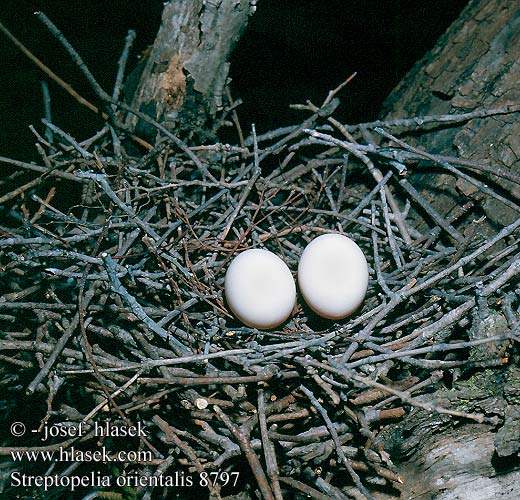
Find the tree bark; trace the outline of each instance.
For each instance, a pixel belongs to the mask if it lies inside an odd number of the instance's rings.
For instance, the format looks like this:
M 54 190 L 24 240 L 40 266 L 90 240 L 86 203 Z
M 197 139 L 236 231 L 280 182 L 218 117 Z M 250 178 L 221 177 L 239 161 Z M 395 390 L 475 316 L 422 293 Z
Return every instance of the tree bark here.
M 385 444 L 385 448 L 397 463 L 399 474 L 405 480 L 400 488 L 402 499 L 427 500 L 434 498 L 438 500 L 487 500 L 520 498 L 520 474 L 518 458 L 520 443 L 520 370 L 514 366 L 510 366 L 502 372 L 488 370 L 461 382 L 457 382 L 452 389 L 439 390 L 435 395 L 435 404 L 467 412 L 482 412 L 495 419 L 497 425 L 470 423 L 455 426 L 452 418 L 415 409 L 399 424 L 386 427 L 379 436 Z
M 185 122 L 189 122 L 192 129 L 195 124 L 203 125 L 208 118 L 213 118 L 222 105 L 229 67 L 228 58 L 247 25 L 249 15 L 255 10 L 255 0 L 172 0 L 165 5 L 160 29 L 152 47 L 142 66 L 137 87 L 132 93 L 133 106 L 167 125 L 178 128 Z M 134 125 L 136 118 L 130 118 Z
M 462 385 L 458 384 L 450 391 L 438 392 L 436 397 L 441 405 L 464 405 L 465 411 L 484 411 L 489 415 L 497 417 L 497 425 L 466 424 L 455 427 L 449 420 L 421 411 L 414 411 L 403 423 L 388 428 L 383 437 L 388 448 L 399 462 L 400 473 L 405 479 L 402 489 L 402 498 L 449 500 L 483 500 L 520 498 L 519 452 L 520 448 L 520 377 L 517 369 L 511 367 L 475 375 Z M 480 108 L 493 108 L 520 101 L 518 78 L 520 67 L 520 4 L 506 0 L 471 0 L 458 19 L 439 40 L 434 49 L 415 65 L 388 98 L 384 107 L 383 119 L 468 112 Z M 408 143 L 432 153 L 455 156 L 476 162 L 491 164 L 518 174 L 520 170 L 520 124 L 517 114 L 472 120 L 452 127 L 437 127 L 405 139 Z M 420 185 L 431 203 L 445 214 L 456 205 L 477 194 L 473 186 L 433 169 L 427 173 L 414 174 L 414 184 Z M 519 212 L 485 196 L 481 207 L 489 223 L 482 232 L 488 233 L 518 218 Z M 519 186 L 494 176 L 492 182 L 497 190 L 506 190 L 510 199 L 519 197 Z M 488 324 L 473 325 L 473 331 L 480 328 L 491 334 L 496 325 Z
M 468 112 L 480 108 L 493 108 L 520 102 L 520 88 L 517 83 L 520 69 L 520 4 L 506 0 L 471 0 L 460 16 L 440 39 L 432 51 L 416 64 L 388 98 L 384 106 L 384 118 L 391 118 Z M 520 124 L 516 115 L 509 115 L 472 120 L 461 126 L 438 129 L 409 141 L 438 154 L 455 154 L 464 159 L 496 165 L 518 173 L 520 169 Z M 453 181 L 445 175 L 433 177 L 427 174 L 420 179 L 430 187 L 429 192 L 433 193 L 432 182 L 439 190 L 430 201 L 438 206 L 454 206 L 461 196 L 469 196 L 473 189 L 460 179 L 455 187 Z M 489 198 L 483 202 L 484 211 L 488 219 L 503 225 L 516 219 L 518 213 Z M 519 186 L 495 177 L 495 182 L 503 189 L 509 190 L 515 199 L 520 196 Z

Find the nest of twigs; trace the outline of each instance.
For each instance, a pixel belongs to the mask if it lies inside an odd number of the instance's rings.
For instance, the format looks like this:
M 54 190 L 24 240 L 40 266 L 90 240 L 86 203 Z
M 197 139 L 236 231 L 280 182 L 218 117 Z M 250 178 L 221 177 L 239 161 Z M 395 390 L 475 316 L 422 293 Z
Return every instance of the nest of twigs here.
M 370 498 L 370 491 L 393 491 L 401 479 L 377 434 L 416 408 L 483 422 L 487 417 L 437 405 L 432 391 L 456 369 L 458 373 L 506 363 L 516 323 L 514 281 L 518 268 L 517 220 L 484 239 L 479 231 L 467 231 L 481 215 L 478 202 L 487 197 L 505 198 L 486 183 L 487 173 L 466 161 L 463 165 L 415 149 L 389 134 L 435 125 L 437 118 L 346 126 L 333 119 L 337 88 L 320 107 L 299 106 L 307 114 L 304 123 L 259 136 L 253 133 L 239 145 L 217 144 L 187 145 L 159 126 L 156 143 L 146 151 L 130 130 L 111 125 L 81 143 L 48 122 L 46 138 L 38 138 L 42 165 L 10 161 L 18 170 L 3 180 L 0 261 L 1 384 L 6 430 L 15 420 L 41 432 L 4 440 L 2 452 L 10 462 L 12 449 L 37 450 L 105 450 L 112 460 L 24 461 L 6 467 L 6 477 L 14 468 L 32 476 L 57 476 L 48 493 L 53 498 L 82 498 L 95 495 L 117 498 L 223 497 L 242 494 L 252 498 Z M 347 234 L 363 249 L 372 270 L 368 293 L 360 312 L 340 322 L 324 321 L 301 304 L 286 323 L 274 331 L 259 331 L 242 326 L 230 314 L 223 297 L 223 280 L 228 263 L 239 252 L 253 247 L 270 249 L 282 257 L 294 273 L 303 248 L 311 239 L 327 231 Z M 449 170 L 452 179 L 460 174 L 478 189 L 447 214 L 432 206 L 413 184 L 412 172 L 427 165 L 435 176 Z M 488 335 L 468 326 L 498 312 L 507 318 L 510 328 Z M 101 436 L 94 429 L 109 422 L 117 430 L 141 423 L 145 430 L 141 437 Z M 82 436 L 59 435 L 42 442 L 44 430 L 59 425 L 77 428 L 82 423 Z M 85 477 L 93 479 L 72 489 L 66 478 Z M 37 172 L 37 177 L 19 182 L 19 171 Z M 131 110 L 119 108 L 120 124 Z M 108 484 L 95 483 L 94 478 L 111 477 Z M 139 453 L 121 460 L 120 451 Z M 128 477 L 125 490 L 117 478 Z

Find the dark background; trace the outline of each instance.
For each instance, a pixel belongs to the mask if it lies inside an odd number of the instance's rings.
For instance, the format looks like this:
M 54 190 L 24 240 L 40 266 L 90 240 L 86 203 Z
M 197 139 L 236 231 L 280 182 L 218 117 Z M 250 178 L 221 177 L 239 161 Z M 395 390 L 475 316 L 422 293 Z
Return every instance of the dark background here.
M 238 110 L 243 128 L 248 130 L 253 121 L 260 132 L 303 119 L 301 113 L 289 110 L 290 103 L 303 103 L 308 99 L 319 105 L 329 91 L 355 71 L 357 76 L 341 95 L 343 103 L 335 116 L 347 123 L 375 119 L 384 99 L 411 66 L 427 52 L 469 1 L 465 0 L 365 0 L 258 0 L 258 9 L 232 57 L 232 94 L 245 102 Z M 8 0 L 0 0 L 0 21 L 38 57 L 61 77 L 92 102 L 97 103 L 95 96 L 62 48 L 34 17 L 33 12 L 41 9 L 58 26 L 81 55 L 104 89 L 111 92 L 117 68 L 117 63 L 128 28 L 136 30 L 137 37 L 129 67 L 135 66 L 138 58 L 154 38 L 160 23 L 163 2 L 159 0 Z M 35 159 L 34 137 L 27 127 L 33 123 L 41 132 L 42 102 L 39 80 L 46 77 L 0 33 L 0 155 L 21 159 Z M 50 81 L 53 110 L 53 121 L 80 141 L 100 127 L 99 119 Z

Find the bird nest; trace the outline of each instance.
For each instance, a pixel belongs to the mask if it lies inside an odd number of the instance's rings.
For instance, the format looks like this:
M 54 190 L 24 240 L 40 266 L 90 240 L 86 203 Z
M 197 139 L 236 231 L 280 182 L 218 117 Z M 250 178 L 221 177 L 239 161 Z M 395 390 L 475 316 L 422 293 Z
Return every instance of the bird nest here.
M 46 480 L 49 498 L 153 498 L 194 496 L 198 498 L 371 498 L 376 491 L 395 492 L 401 480 L 380 434 L 413 411 L 436 412 L 458 420 L 491 421 L 489 416 L 437 403 L 434 390 L 455 375 L 507 363 L 514 347 L 517 303 L 514 280 L 518 272 L 518 220 L 488 232 L 471 230 L 483 223 L 481 204 L 488 199 L 515 206 L 507 194 L 492 187 L 501 176 L 520 185 L 520 180 L 509 172 L 420 150 L 403 141 L 407 132 L 439 124 L 455 126 L 473 116 L 430 117 L 346 126 L 333 118 L 339 87 L 319 106 L 298 106 L 307 115 L 301 124 L 257 136 L 254 130 L 241 144 L 188 144 L 149 118 L 159 137 L 153 146 L 136 137 L 133 130 L 108 126 L 81 143 L 48 121 L 38 144 L 42 165 L 3 159 L 17 169 L 3 181 L 0 253 L 1 402 L 4 426 L 8 433 L 3 442 L 5 494 L 42 491 Z M 322 320 L 300 300 L 288 321 L 275 330 L 261 331 L 241 325 L 230 313 L 223 295 L 224 274 L 231 259 L 248 248 L 266 248 L 281 256 L 294 274 L 303 249 L 312 238 L 331 231 L 350 236 L 363 250 L 370 266 L 370 280 L 366 298 L 359 312 L 341 321 Z M 415 174 L 426 167 L 432 176 L 462 179 L 476 188 L 465 199 L 442 211 L 415 183 Z M 484 330 L 478 326 L 499 315 L 504 318 L 503 328 Z M 20 171 L 36 172 L 36 178 L 19 180 Z M 121 124 L 126 113 L 138 114 L 127 107 L 119 109 Z

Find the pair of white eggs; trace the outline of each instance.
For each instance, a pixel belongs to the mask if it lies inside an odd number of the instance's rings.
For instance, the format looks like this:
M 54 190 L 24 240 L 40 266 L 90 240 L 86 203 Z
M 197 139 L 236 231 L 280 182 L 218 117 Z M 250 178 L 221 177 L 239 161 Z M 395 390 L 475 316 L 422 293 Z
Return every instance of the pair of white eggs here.
M 319 315 L 329 319 L 342 319 L 352 314 L 362 303 L 368 287 L 368 266 L 365 256 L 357 244 L 348 237 L 338 234 L 326 234 L 313 239 L 304 250 L 300 258 L 298 268 L 298 282 L 301 293 L 309 307 Z M 283 323 L 290 315 L 296 303 L 296 287 L 291 272 L 283 260 L 270 251 L 261 249 L 250 249 L 239 254 L 229 265 L 225 279 L 225 294 L 229 307 L 238 319 L 246 325 L 260 329 L 271 329 Z

